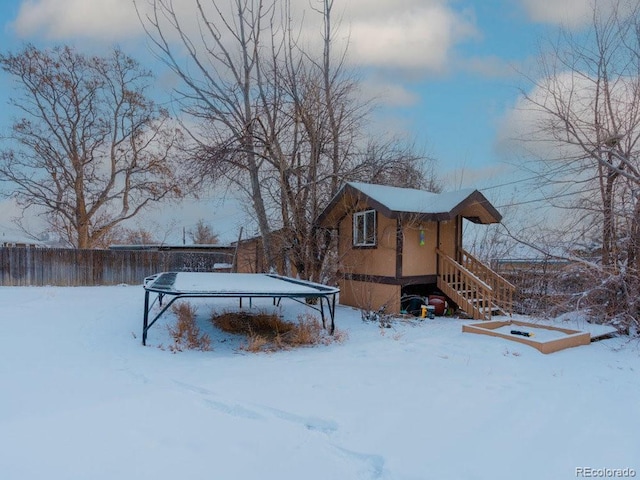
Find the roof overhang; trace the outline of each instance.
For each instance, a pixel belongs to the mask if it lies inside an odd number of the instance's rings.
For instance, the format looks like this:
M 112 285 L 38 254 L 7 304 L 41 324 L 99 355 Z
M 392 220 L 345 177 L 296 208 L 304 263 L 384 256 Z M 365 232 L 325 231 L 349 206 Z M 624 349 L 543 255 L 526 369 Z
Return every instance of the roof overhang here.
M 502 217 L 497 210 L 480 191 L 476 190 L 471 191 L 445 211 L 412 211 L 408 209 L 399 210 L 390 208 L 387 204 L 368 195 L 351 184 L 347 183 L 342 188 L 335 196 L 319 216 L 317 222 L 319 226 L 326 228 L 335 228 L 344 216 L 355 210 L 366 207 L 375 209 L 388 218 L 420 222 L 453 220 L 459 215 L 474 223 L 483 224 L 499 223 Z M 398 189 L 398 194 L 402 194 L 402 189 Z

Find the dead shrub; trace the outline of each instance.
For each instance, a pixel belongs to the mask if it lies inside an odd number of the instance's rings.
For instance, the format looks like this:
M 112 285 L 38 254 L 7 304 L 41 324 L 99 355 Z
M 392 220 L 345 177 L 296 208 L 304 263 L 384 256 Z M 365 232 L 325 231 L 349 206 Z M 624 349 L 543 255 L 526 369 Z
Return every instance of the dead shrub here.
M 298 322 L 286 336 L 286 342 L 291 345 L 297 346 L 312 345 L 320 343 L 323 335 L 323 329 L 319 321 L 313 315 L 306 314 L 298 317 Z
M 212 320 L 213 324 L 225 332 L 234 334 L 251 335 L 256 334 L 263 335 L 267 337 L 287 333 L 293 328 L 292 324 L 283 320 L 280 316 L 274 313 L 268 313 L 263 311 L 259 311 L 255 313 L 242 311 L 238 312 L 224 312 L 219 315 L 213 315 Z
M 299 316 L 297 323 L 285 321 L 278 314 L 262 312 L 255 313 L 243 312 L 224 312 L 211 318 L 215 326 L 228 333 L 244 335 L 247 337 L 247 342 L 241 349 L 252 352 L 285 350 L 291 348 L 321 344 L 328 344 L 336 341 L 341 342 L 345 339 L 345 335 L 337 331 L 331 337 L 325 333 L 319 321 L 312 315 L 308 314 Z
M 196 308 L 186 302 L 172 305 L 172 311 L 177 316 L 177 320 L 174 326 L 169 325 L 168 328 L 170 334 L 174 341 L 173 345 L 168 348 L 172 351 L 182 351 L 186 349 L 206 351 L 211 350 L 211 338 L 206 334 L 201 333 L 195 321 L 196 315 Z
M 262 351 L 269 343 L 268 339 L 261 335 L 252 334 L 248 336 L 246 345 L 242 347 L 243 350 L 255 353 Z

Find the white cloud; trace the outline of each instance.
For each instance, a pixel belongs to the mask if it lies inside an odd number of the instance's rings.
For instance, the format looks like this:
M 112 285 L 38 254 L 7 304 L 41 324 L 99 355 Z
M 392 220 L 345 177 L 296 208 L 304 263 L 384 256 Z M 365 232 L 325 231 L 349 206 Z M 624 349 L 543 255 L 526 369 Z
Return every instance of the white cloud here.
M 540 105 L 548 104 L 551 109 L 552 99 L 544 88 L 536 87 L 526 94 L 534 101 L 532 102 L 523 96 L 519 97 L 511 109 L 507 111 L 499 123 L 496 138 L 496 147 L 499 153 L 507 157 L 516 157 L 528 159 L 548 159 L 557 158 L 563 155 L 562 144 L 554 140 L 547 126 L 552 118 Z M 571 74 L 558 75 L 558 85 L 571 81 Z M 572 88 L 567 85 L 566 92 L 570 92 Z M 565 89 L 559 86 L 560 92 L 564 93 Z M 581 94 L 580 99 L 589 96 Z M 545 78 L 539 82 L 544 85 Z
M 344 6 L 336 4 L 333 14 L 333 24 L 338 27 L 338 39 L 349 39 L 350 59 L 361 65 L 389 68 L 441 70 L 446 68 L 452 49 L 459 41 L 475 34 L 473 22 L 463 13 L 457 12 L 450 7 L 445 0 L 353 0 Z M 132 0 L 23 0 L 13 26 L 14 30 L 22 39 L 37 36 L 57 41 L 81 38 L 111 43 L 144 35 Z M 293 0 L 293 9 L 298 18 L 305 9 L 305 32 L 319 33 L 321 17 L 310 9 L 308 0 Z M 182 1 L 173 3 L 188 27 L 194 27 L 195 3 Z M 150 5 L 145 0 L 137 2 L 142 12 L 150 12 Z M 223 2 L 223 8 L 229 7 L 228 2 Z
M 382 105 L 389 107 L 409 107 L 415 105 L 420 99 L 419 95 L 409 90 L 404 86 L 399 84 L 386 81 L 377 81 L 376 79 L 364 81 L 360 84 L 361 92 L 363 95 L 363 99 L 368 99 L 373 98 Z
M 577 0 L 520 0 L 524 8 L 531 20 L 538 22 L 559 25 L 563 25 L 570 28 L 578 28 L 587 25 L 592 21 L 594 5 L 600 10 L 604 12 L 610 12 L 618 2 L 620 0 L 596 0 Z
M 548 112 L 559 112 L 570 117 L 578 137 L 583 144 L 589 145 L 597 139 L 598 131 L 611 125 L 606 121 L 607 115 L 599 115 L 605 119 L 601 124 L 595 124 L 593 120 L 596 108 L 604 109 L 596 103 L 598 84 L 595 79 L 586 77 L 579 73 L 564 71 L 551 78 L 541 78 L 536 85 L 527 95 L 530 100 L 521 96 L 510 111 L 506 113 L 498 128 L 497 145 L 500 150 L 514 152 L 522 156 L 546 159 L 563 159 L 578 158 L 584 155 L 584 150 L 573 141 L 574 146 L 569 145 L 563 130 L 562 124 L 557 117 Z M 618 79 L 610 88 L 612 114 L 616 119 L 616 129 L 608 133 L 630 135 L 636 130 L 635 98 L 638 80 L 632 77 L 624 77 Z
M 556 24 L 564 24 L 570 26 L 577 26 L 584 23 L 588 20 L 591 7 L 591 0 L 522 0 L 523 6 L 531 19 L 537 22 Z
M 403 9 L 399 8 L 389 11 L 385 8 L 381 8 L 374 14 L 370 13 L 365 17 L 352 16 L 349 26 L 344 23 L 343 28 L 348 28 L 350 33 L 350 56 L 359 63 L 389 69 L 424 69 L 437 72 L 445 70 L 450 62 L 452 49 L 460 41 L 476 34 L 475 28 L 469 20 L 439 2 L 431 3 L 426 2 Z
M 13 24 L 14 31 L 21 37 L 29 37 L 39 35 L 52 40 L 63 40 L 75 37 L 87 38 L 99 40 L 113 41 L 141 34 L 141 27 L 132 0 L 24 0 L 19 9 L 18 16 Z

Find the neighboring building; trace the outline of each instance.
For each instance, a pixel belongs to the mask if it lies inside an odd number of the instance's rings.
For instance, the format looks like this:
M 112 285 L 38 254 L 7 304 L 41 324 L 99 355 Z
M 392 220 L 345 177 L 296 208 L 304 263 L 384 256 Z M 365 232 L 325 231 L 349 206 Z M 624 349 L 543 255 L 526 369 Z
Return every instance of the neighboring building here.
M 17 229 L 4 226 L 5 225 L 0 225 L 0 247 L 44 247 L 47 245 L 43 242 L 29 237 L 27 235 Z
M 366 309 L 378 309 L 384 305 L 389 313 L 398 313 L 404 308 L 403 299 L 435 293 L 443 293 L 469 315 L 475 318 L 488 318 L 499 309 L 511 313 L 514 287 L 462 249 L 463 219 L 479 224 L 500 223 L 501 215 L 479 191 L 471 189 L 438 194 L 419 190 L 360 183 L 347 183 L 336 195 L 318 218 L 318 226 L 338 230 L 340 303 Z
M 236 268 L 237 273 L 262 273 L 270 270 L 264 254 L 264 250 L 262 240 L 262 236 L 256 236 L 245 239 L 238 241 L 231 244 L 235 248 Z M 275 263 L 273 267 L 277 273 L 295 277 L 297 274 L 295 267 L 288 261 L 286 235 L 284 229 L 279 229 L 271 232 L 270 237 L 271 245 L 274 253 Z
M 192 253 L 217 253 L 222 255 L 229 256 L 233 254 L 234 246 L 214 244 L 210 245 L 200 244 L 182 245 L 160 244 L 136 244 L 124 245 L 116 244 L 108 246 L 110 250 L 133 250 L 156 251 L 178 251 Z
M 121 251 L 174 252 L 183 256 L 183 269 L 193 271 L 204 271 L 231 272 L 234 252 L 234 247 L 215 244 L 211 245 L 196 244 L 188 245 L 147 244 L 149 245 L 111 245 L 108 250 Z

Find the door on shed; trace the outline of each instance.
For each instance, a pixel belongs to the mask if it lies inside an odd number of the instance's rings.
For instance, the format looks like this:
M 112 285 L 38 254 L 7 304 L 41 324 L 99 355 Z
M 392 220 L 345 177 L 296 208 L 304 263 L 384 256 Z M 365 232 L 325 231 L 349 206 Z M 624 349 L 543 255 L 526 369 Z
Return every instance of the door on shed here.
M 458 254 L 461 248 L 462 240 L 461 217 L 457 216 L 454 220 L 442 221 L 438 223 L 438 249 L 450 257 L 458 261 Z

